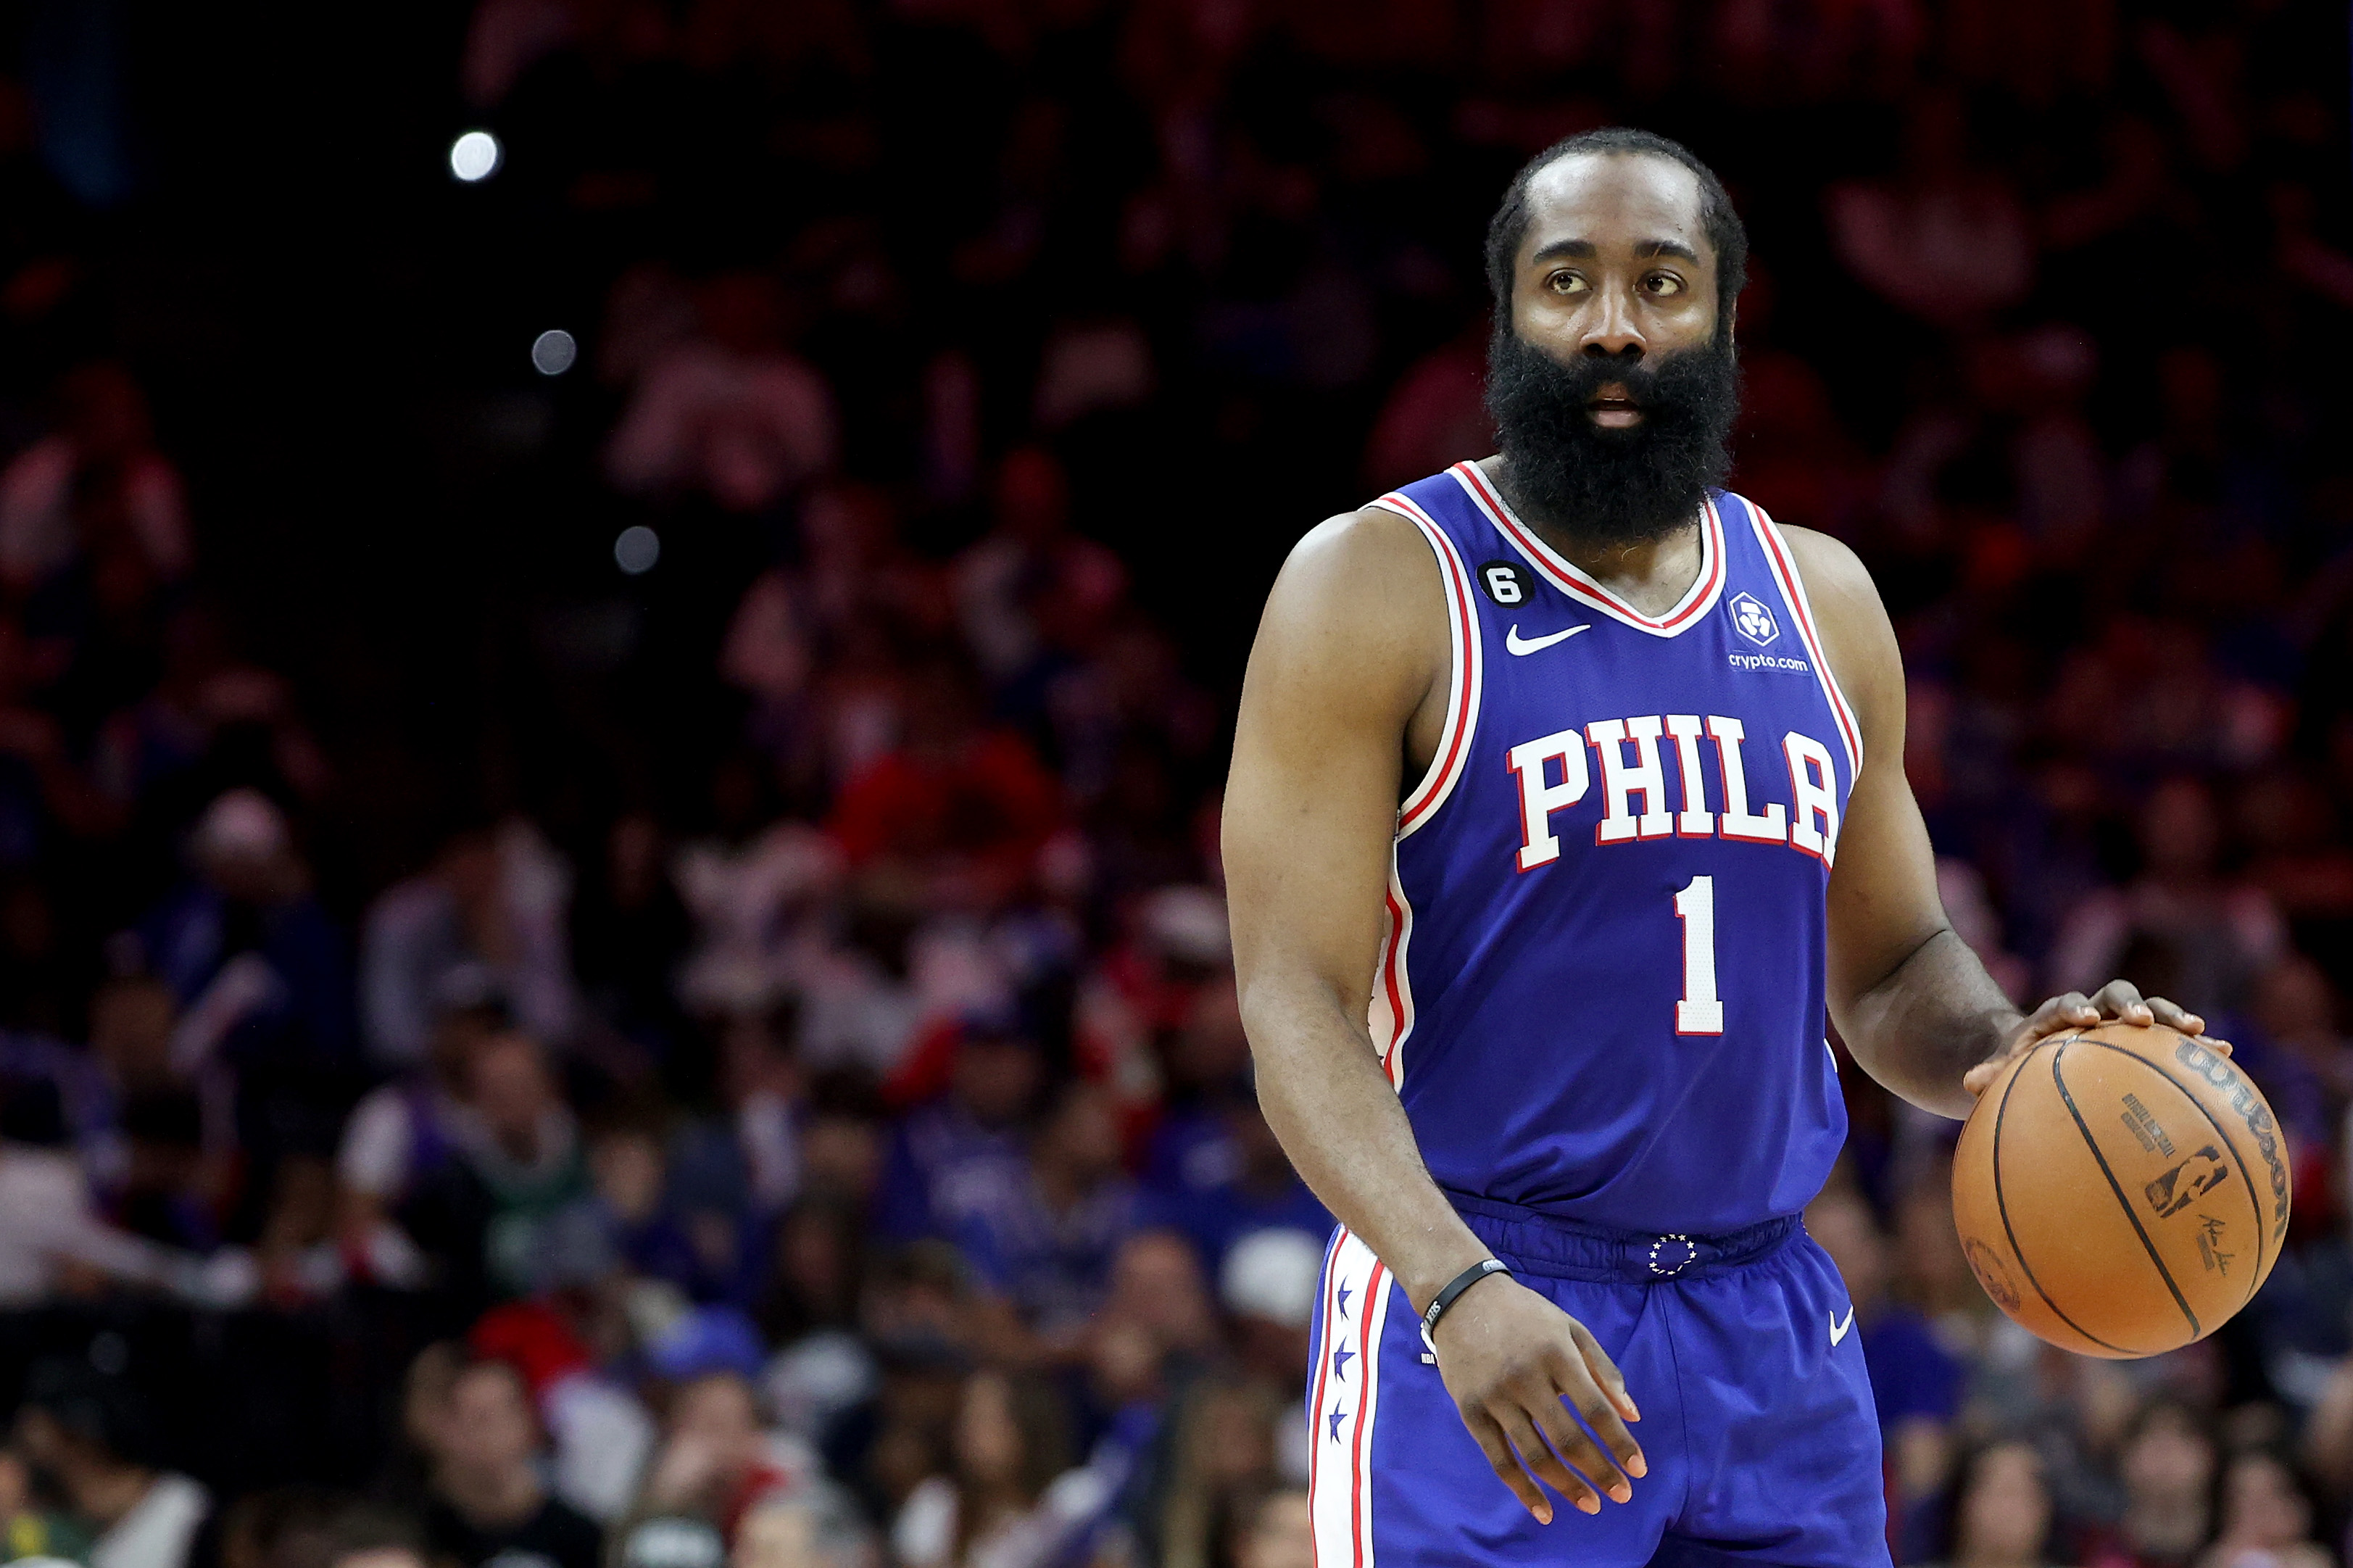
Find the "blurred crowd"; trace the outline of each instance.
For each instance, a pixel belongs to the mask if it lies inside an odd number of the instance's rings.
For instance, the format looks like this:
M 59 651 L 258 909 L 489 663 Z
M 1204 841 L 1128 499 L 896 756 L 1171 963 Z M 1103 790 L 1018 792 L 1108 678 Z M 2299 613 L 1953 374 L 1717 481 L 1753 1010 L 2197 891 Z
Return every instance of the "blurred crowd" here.
M 1880 1405 L 1896 1560 L 1977 1568 L 2317 1568 L 2340 1559 L 2353 1492 L 2353 1218 L 2342 1172 L 2353 1083 L 2353 426 L 2343 18 L 2269 0 L 2222 7 L 2102 0 L 479 0 L 445 59 L 451 98 L 509 148 L 492 191 L 553 230 L 591 316 L 554 451 L 612 518 L 659 540 L 542 626 L 563 766 L 438 758 L 451 785 L 415 801 L 350 691 L 280 651 L 217 563 L 237 536 L 186 478 L 174 411 L 108 326 L 107 290 L 153 236 L 96 220 L 34 97 L 0 100 L 0 1557 L 132 1568 L 1305 1568 L 1307 1322 L 1329 1222 L 1256 1110 L 1226 939 L 1215 821 L 1234 674 L 1271 565 L 1308 525 L 1486 446 L 1478 236 L 1511 168 L 1562 132 L 1622 120 L 1681 135 L 1723 169 L 1756 234 L 1736 488 L 1861 550 L 1897 618 L 1912 683 L 1907 757 L 1955 922 L 2020 1002 L 2122 975 L 2203 1012 L 2271 1096 L 2295 1159 L 2294 1244 L 2254 1304 L 2209 1342 L 2142 1363 L 2090 1363 L 2038 1345 L 1983 1300 L 1957 1248 L 1947 1192 L 1953 1126 L 1906 1110 L 1850 1068 L 1850 1155 L 1806 1221 L 1846 1274 Z

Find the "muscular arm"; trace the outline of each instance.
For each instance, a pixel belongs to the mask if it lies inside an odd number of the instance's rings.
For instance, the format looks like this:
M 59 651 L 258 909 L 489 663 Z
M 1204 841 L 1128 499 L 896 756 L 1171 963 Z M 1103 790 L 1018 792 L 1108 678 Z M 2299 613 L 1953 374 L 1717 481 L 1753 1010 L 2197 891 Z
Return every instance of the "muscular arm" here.
M 1427 1175 L 1401 1105 L 1381 1068 L 1366 1026 L 1409 721 L 1446 676 L 1447 614 L 1429 548 L 1401 517 L 1371 511 L 1325 524 L 1301 542 L 1271 593 L 1245 679 L 1222 830 L 1242 1013 L 1256 1055 L 1260 1097 L 1271 1125 L 1314 1190 L 1385 1262 L 1419 1308 L 1485 1252 Z
M 1448 618 L 1434 556 L 1411 523 L 1390 512 L 1372 510 L 1322 525 L 1298 545 L 1271 594 L 1244 681 L 1222 837 L 1241 1009 L 1256 1062 L 1259 1096 L 1271 1127 L 1313 1191 L 1385 1262 L 1419 1311 L 1458 1273 L 1490 1255 L 1429 1177 L 1399 1100 L 1382 1069 L 1366 1023 L 1409 733 L 1428 741 L 1451 668 Z M 1642 1459 L 1612 1405 L 1630 1414 L 1617 1371 L 1583 1327 L 1506 1279 L 1467 1291 L 1439 1326 L 1440 1369 L 1471 1429 L 1506 1483 L 1541 1520 L 1552 1510 L 1521 1466 L 1590 1512 L 1599 1496 L 1546 1450 L 1547 1443 L 1621 1501 L 1630 1494 L 1617 1468 L 1642 1476 Z M 1564 1413 L 1565 1394 L 1609 1447 L 1605 1456 Z
M 2203 1021 L 2159 997 L 2144 1001 L 2128 984 L 2116 982 L 2091 999 L 2073 994 L 2046 1002 L 2030 1017 L 2012 1005 L 1949 924 L 1936 890 L 1934 853 L 1904 770 L 1905 690 L 1899 648 L 1886 612 L 1863 566 L 1846 546 L 1824 535 L 1795 528 L 1783 530 L 1804 579 L 1830 662 L 1863 731 L 1863 766 L 1850 796 L 1829 889 L 1828 990 L 1831 1016 L 1855 1058 L 1873 1079 L 1916 1105 L 1947 1117 L 1965 1118 L 2000 1058 L 2058 1028 L 2094 1024 L 2104 1016 L 2145 1023 L 2155 1019 L 2198 1035 Z

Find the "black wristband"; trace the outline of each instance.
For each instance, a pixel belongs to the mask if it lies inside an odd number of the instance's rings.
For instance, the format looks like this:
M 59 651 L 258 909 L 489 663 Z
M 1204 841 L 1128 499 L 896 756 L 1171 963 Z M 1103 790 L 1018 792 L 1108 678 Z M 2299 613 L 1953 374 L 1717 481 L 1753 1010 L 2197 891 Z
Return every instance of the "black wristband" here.
M 1466 1290 L 1491 1274 L 1512 1272 L 1509 1267 L 1499 1259 L 1489 1258 L 1462 1271 L 1440 1290 L 1422 1316 L 1422 1326 L 1425 1334 L 1432 1332 L 1443 1315 Z

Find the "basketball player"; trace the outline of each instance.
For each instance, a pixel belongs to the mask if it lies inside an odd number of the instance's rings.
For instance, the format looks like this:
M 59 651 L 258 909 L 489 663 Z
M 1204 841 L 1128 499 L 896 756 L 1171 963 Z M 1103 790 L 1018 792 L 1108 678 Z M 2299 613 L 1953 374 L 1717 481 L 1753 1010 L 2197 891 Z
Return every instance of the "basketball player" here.
M 1917 1106 L 1961 1118 L 2002 1058 L 2046 1034 L 2116 1016 L 2201 1033 L 2201 1020 L 2120 983 L 2019 1015 L 1952 930 L 1937 900 L 1930 846 L 1903 772 L 1905 690 L 1895 637 L 1868 575 L 1849 550 L 1717 489 L 1736 403 L 1733 329 L 1746 240 L 1720 182 L 1683 147 L 1641 132 L 1599 131 L 1551 148 L 1514 180 L 1487 240 L 1496 312 L 1488 393 L 1502 454 L 1421 480 L 1307 534 L 1271 590 L 1243 693 L 1223 833 L 1239 974 L 1265 1113 L 1303 1176 L 1340 1220 L 1324 1270 L 1309 1392 L 1313 1521 L 1324 1568 L 1478 1563 L 1885 1564 L 1880 1445 L 1851 1300 L 1797 1217 L 1831 1171 L 1846 1127 L 1825 1012 L 1865 1071 Z

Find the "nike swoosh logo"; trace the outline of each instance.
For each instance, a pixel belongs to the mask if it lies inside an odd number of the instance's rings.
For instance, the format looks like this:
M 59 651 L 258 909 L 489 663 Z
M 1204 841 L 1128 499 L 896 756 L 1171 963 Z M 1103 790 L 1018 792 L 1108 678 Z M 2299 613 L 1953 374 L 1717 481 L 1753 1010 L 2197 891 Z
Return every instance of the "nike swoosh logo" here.
M 1533 639 L 1524 639 L 1519 636 L 1515 623 L 1508 631 L 1505 645 L 1508 652 L 1515 656 L 1524 656 L 1539 651 L 1590 628 L 1589 624 L 1580 625 Z
M 1834 1347 L 1841 1342 L 1852 1327 L 1854 1319 L 1854 1309 L 1852 1303 L 1843 1322 L 1832 1317 L 1830 1326 L 1831 1344 Z

